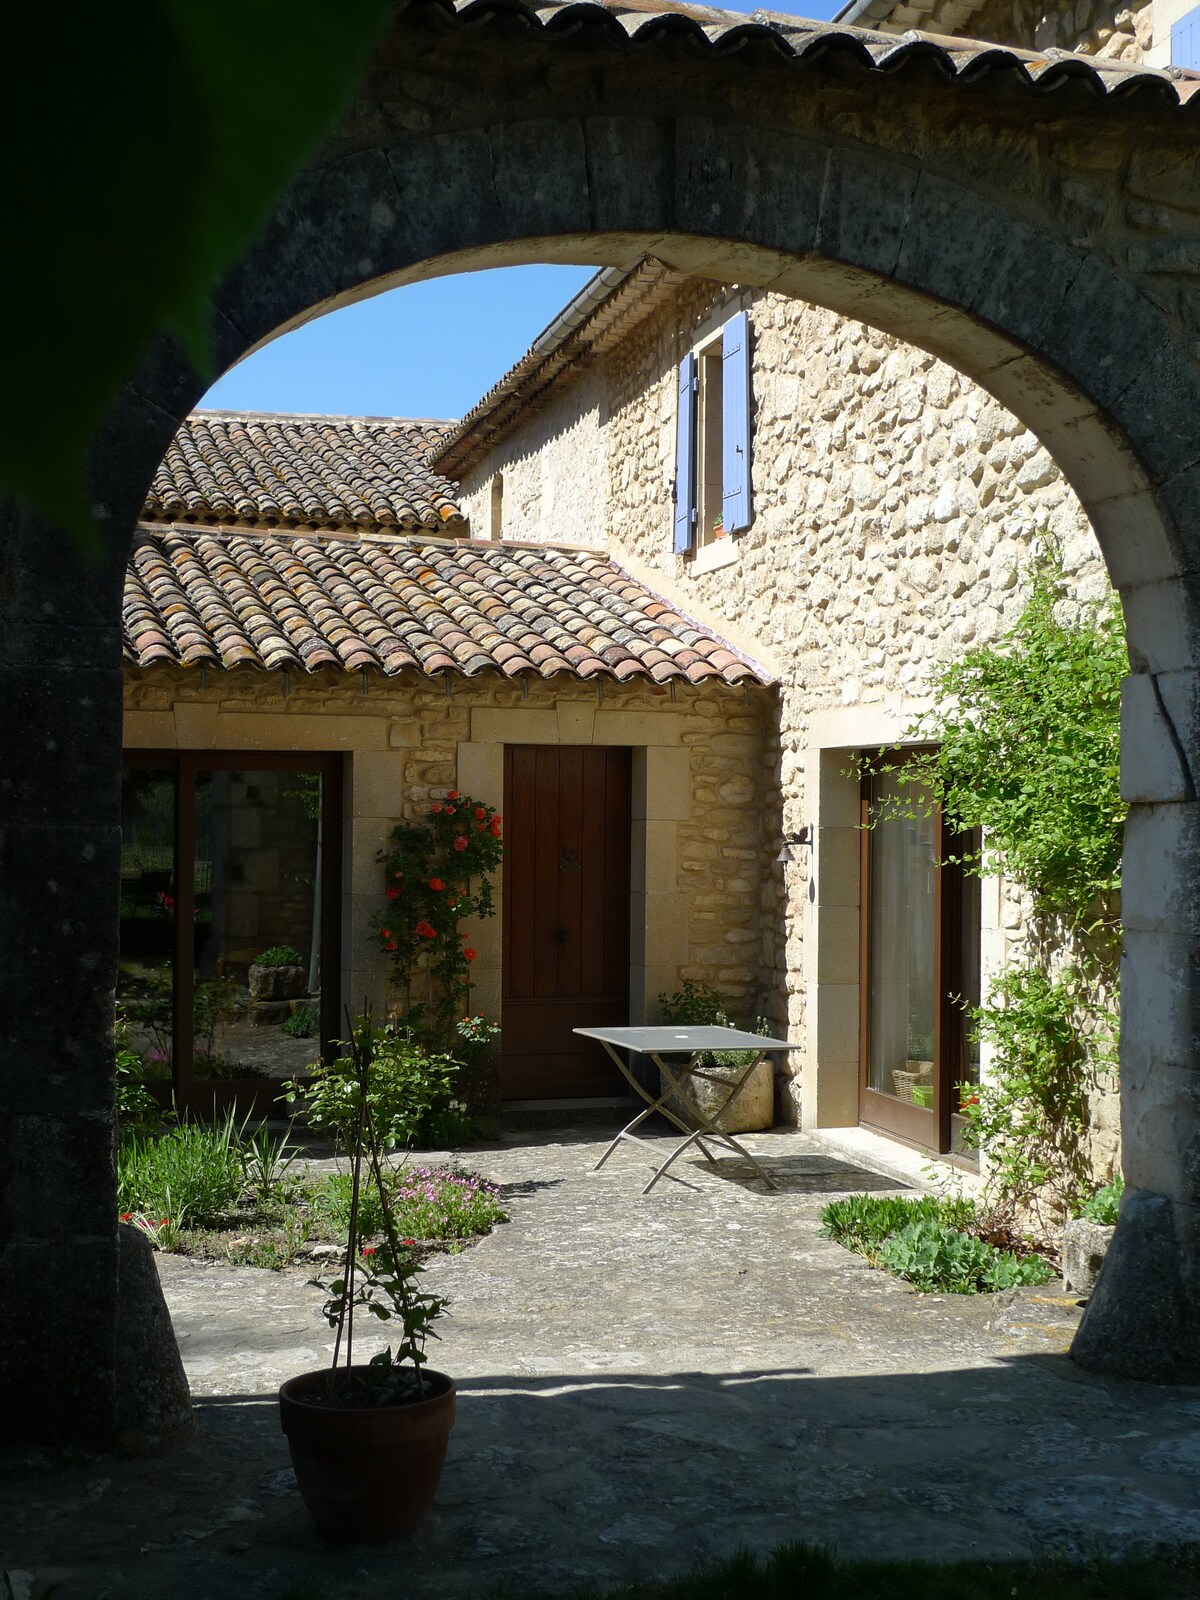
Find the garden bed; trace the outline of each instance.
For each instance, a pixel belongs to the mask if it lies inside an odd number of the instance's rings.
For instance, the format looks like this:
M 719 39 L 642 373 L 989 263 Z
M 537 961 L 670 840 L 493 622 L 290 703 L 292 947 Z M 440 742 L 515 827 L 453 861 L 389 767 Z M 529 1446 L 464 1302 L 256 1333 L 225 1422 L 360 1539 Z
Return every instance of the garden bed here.
M 344 1244 L 351 1202 L 351 1179 L 344 1170 L 314 1172 L 287 1135 L 273 1136 L 264 1128 L 250 1136 L 230 1117 L 211 1127 L 187 1123 L 156 1133 L 126 1133 L 121 1142 L 118 1163 L 118 1191 L 121 1219 L 139 1227 L 159 1250 L 269 1269 L 336 1259 Z M 403 1158 L 388 1161 L 386 1171 L 396 1223 L 406 1244 L 418 1258 L 466 1249 L 507 1219 L 497 1188 L 478 1175 L 455 1167 L 419 1165 Z M 367 1247 L 381 1235 L 382 1222 L 374 1196 L 360 1195 L 360 1227 Z
M 1045 1283 L 1056 1275 L 1053 1266 L 1021 1240 L 1007 1239 L 1004 1249 L 989 1236 L 987 1222 L 970 1198 L 949 1199 L 927 1196 L 912 1199 L 874 1195 L 856 1195 L 828 1204 L 821 1213 L 821 1233 L 880 1267 L 910 1282 L 919 1292 L 972 1294 Z

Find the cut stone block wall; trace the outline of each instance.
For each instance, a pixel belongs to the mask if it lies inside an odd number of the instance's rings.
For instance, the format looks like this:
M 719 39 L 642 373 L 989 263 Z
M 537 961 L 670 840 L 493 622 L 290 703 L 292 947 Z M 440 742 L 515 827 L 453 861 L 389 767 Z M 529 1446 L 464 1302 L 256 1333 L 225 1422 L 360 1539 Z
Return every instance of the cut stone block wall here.
M 369 920 L 384 902 L 378 857 L 396 820 L 417 820 L 453 786 L 503 807 L 503 748 L 507 742 L 629 745 L 642 756 L 635 779 L 631 917 L 634 937 L 631 1007 L 632 1020 L 657 1019 L 656 996 L 688 977 L 712 983 L 728 995 L 742 1022 L 761 1010 L 758 888 L 766 869 L 764 745 L 774 714 L 770 690 L 678 687 L 674 698 L 654 684 L 605 684 L 602 704 L 594 685 L 569 678 L 521 684 L 495 678 L 443 683 L 370 679 L 366 688 L 328 672 L 299 682 L 247 670 L 209 674 L 203 689 L 194 673 L 159 668 L 127 675 L 125 745 L 143 748 L 202 748 L 244 751 L 250 768 L 255 750 L 345 751 L 348 756 L 343 915 L 342 997 L 357 1008 L 366 997 L 379 1009 L 387 1004 L 386 970 Z M 496 1017 L 501 999 L 501 916 L 471 927 L 469 942 L 478 950 L 473 1004 Z

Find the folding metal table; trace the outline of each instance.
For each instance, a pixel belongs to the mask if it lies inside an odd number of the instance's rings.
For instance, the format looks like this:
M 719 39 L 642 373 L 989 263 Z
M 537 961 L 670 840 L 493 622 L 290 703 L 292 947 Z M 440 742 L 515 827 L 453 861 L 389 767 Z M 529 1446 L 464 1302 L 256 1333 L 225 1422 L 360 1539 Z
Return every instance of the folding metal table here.
M 642 1192 L 647 1193 L 686 1150 L 694 1144 L 714 1166 L 717 1162 L 704 1140 L 718 1140 L 735 1151 L 772 1189 L 777 1186 L 758 1161 L 731 1136 L 715 1126 L 715 1119 L 735 1101 L 748 1080 L 758 1055 L 798 1050 L 797 1044 L 730 1028 L 714 1026 L 644 1026 L 572 1030 L 577 1034 L 599 1041 L 646 1107 L 619 1132 L 595 1166 L 598 1171 L 622 1141 L 647 1144 L 632 1131 L 657 1111 L 687 1136 L 655 1172 Z M 692 1112 L 700 1126 L 691 1129 L 667 1104 L 673 1094 L 685 1101 L 684 1085 L 695 1077 L 728 1083 L 728 1067 L 714 1069 L 702 1063 L 709 1052 L 739 1050 L 754 1053 L 720 1110 L 711 1117 L 692 1101 Z M 648 1058 L 659 1069 L 660 1083 L 669 1085 L 657 1097 L 639 1081 L 619 1051 Z M 669 1059 L 686 1054 L 686 1063 Z

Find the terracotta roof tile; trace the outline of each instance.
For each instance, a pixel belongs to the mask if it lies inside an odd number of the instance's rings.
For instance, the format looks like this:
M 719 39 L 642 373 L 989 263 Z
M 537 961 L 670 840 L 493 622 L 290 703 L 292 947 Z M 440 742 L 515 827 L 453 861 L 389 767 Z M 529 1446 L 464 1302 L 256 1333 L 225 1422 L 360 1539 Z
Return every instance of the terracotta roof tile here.
M 333 530 L 465 533 L 455 485 L 428 468 L 429 458 L 453 425 L 442 422 L 399 419 L 300 416 L 196 411 L 183 423 L 157 472 L 143 512 L 147 521 L 325 527 Z
M 349 537 L 288 532 L 218 532 L 183 527 L 140 531 L 127 571 L 124 616 L 126 661 L 143 668 L 158 665 L 363 670 L 394 676 L 408 669 L 437 673 L 601 677 L 734 683 L 770 681 L 767 674 L 649 591 L 600 553 L 539 546 Z

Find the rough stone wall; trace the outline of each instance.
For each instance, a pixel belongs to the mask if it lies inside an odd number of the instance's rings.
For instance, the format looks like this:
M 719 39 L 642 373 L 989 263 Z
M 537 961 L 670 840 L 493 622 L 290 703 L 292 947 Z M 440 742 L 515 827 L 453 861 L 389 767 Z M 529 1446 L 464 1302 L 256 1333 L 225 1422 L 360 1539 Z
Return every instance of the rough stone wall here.
M 613 365 L 609 435 L 611 550 L 666 580 L 685 608 L 717 625 L 730 618 L 744 647 L 768 651 L 781 674 L 778 768 L 763 777 L 782 815 L 796 824 L 812 812 L 812 715 L 879 705 L 903 728 L 918 717 L 930 668 L 998 637 L 1016 618 L 1023 602 L 1018 573 L 1040 529 L 1054 534 L 1083 599 L 1107 594 L 1108 580 L 1093 533 L 1073 493 L 1036 437 L 986 393 L 941 361 L 861 324 L 782 296 L 753 296 L 753 524 L 736 542 L 737 561 L 702 574 L 670 551 L 676 365 L 721 300 L 738 298 L 699 285 L 687 301 L 665 314 Z M 803 862 L 786 885 L 780 872 L 763 880 L 761 957 L 773 1012 L 800 1038 L 806 1025 L 803 897 L 808 886 Z M 1097 1114 L 1107 1133 L 1096 1145 L 1100 1166 L 1111 1164 L 1114 1107 L 1106 1102 Z
M 997 401 L 945 363 L 874 329 L 789 297 L 695 282 L 605 359 L 603 406 L 610 553 L 780 675 L 779 724 L 765 751 L 757 789 L 772 828 L 811 818 L 817 753 L 812 719 L 880 713 L 898 734 L 920 715 L 930 668 L 995 639 L 1015 620 L 1023 603 L 1018 571 L 1042 529 L 1058 541 L 1081 598 L 1098 599 L 1110 588 L 1095 537 L 1073 493 L 1036 437 Z M 697 339 L 743 304 L 749 307 L 753 332 L 753 523 L 722 552 L 733 559 L 709 572 L 671 552 L 677 364 Z M 806 955 L 807 862 L 800 861 L 785 878 L 769 850 L 755 882 L 744 872 L 708 886 L 712 905 L 697 902 L 696 917 L 730 918 L 738 896 L 756 908 L 757 988 L 764 1012 L 802 1038 L 812 974 Z M 528 432 L 567 438 L 572 407 L 597 407 L 594 389 L 585 398 L 566 387 Z M 1097 1168 L 1111 1165 L 1117 1118 L 1112 1094 L 1098 1097 Z M 745 980 L 706 949 L 705 977 L 742 994 Z M 1021 943 L 1020 922 L 1000 929 L 1000 951 Z M 799 1079 L 782 1096 L 784 1115 L 797 1115 Z M 570 542 L 580 536 L 567 522 L 555 531 Z M 528 444 L 522 429 L 507 448 Z
M 1125 0 L 1076 0 L 1075 4 L 1057 5 L 1041 0 L 989 0 L 962 30 L 982 39 L 1038 50 L 1057 49 L 1138 63 L 1144 60 L 1152 44 L 1152 7 L 1148 0 L 1132 5 Z M 931 26 L 937 31 L 936 7 L 932 18 L 909 26 Z
M 492 485 L 497 472 L 503 475 L 502 535 L 505 539 L 563 542 L 600 548 L 604 543 L 606 470 L 603 431 L 603 383 L 595 369 L 582 368 L 560 389 L 566 404 L 551 404 L 489 452 L 482 467 L 465 474 L 461 484 L 462 506 L 474 538 L 491 537 Z

